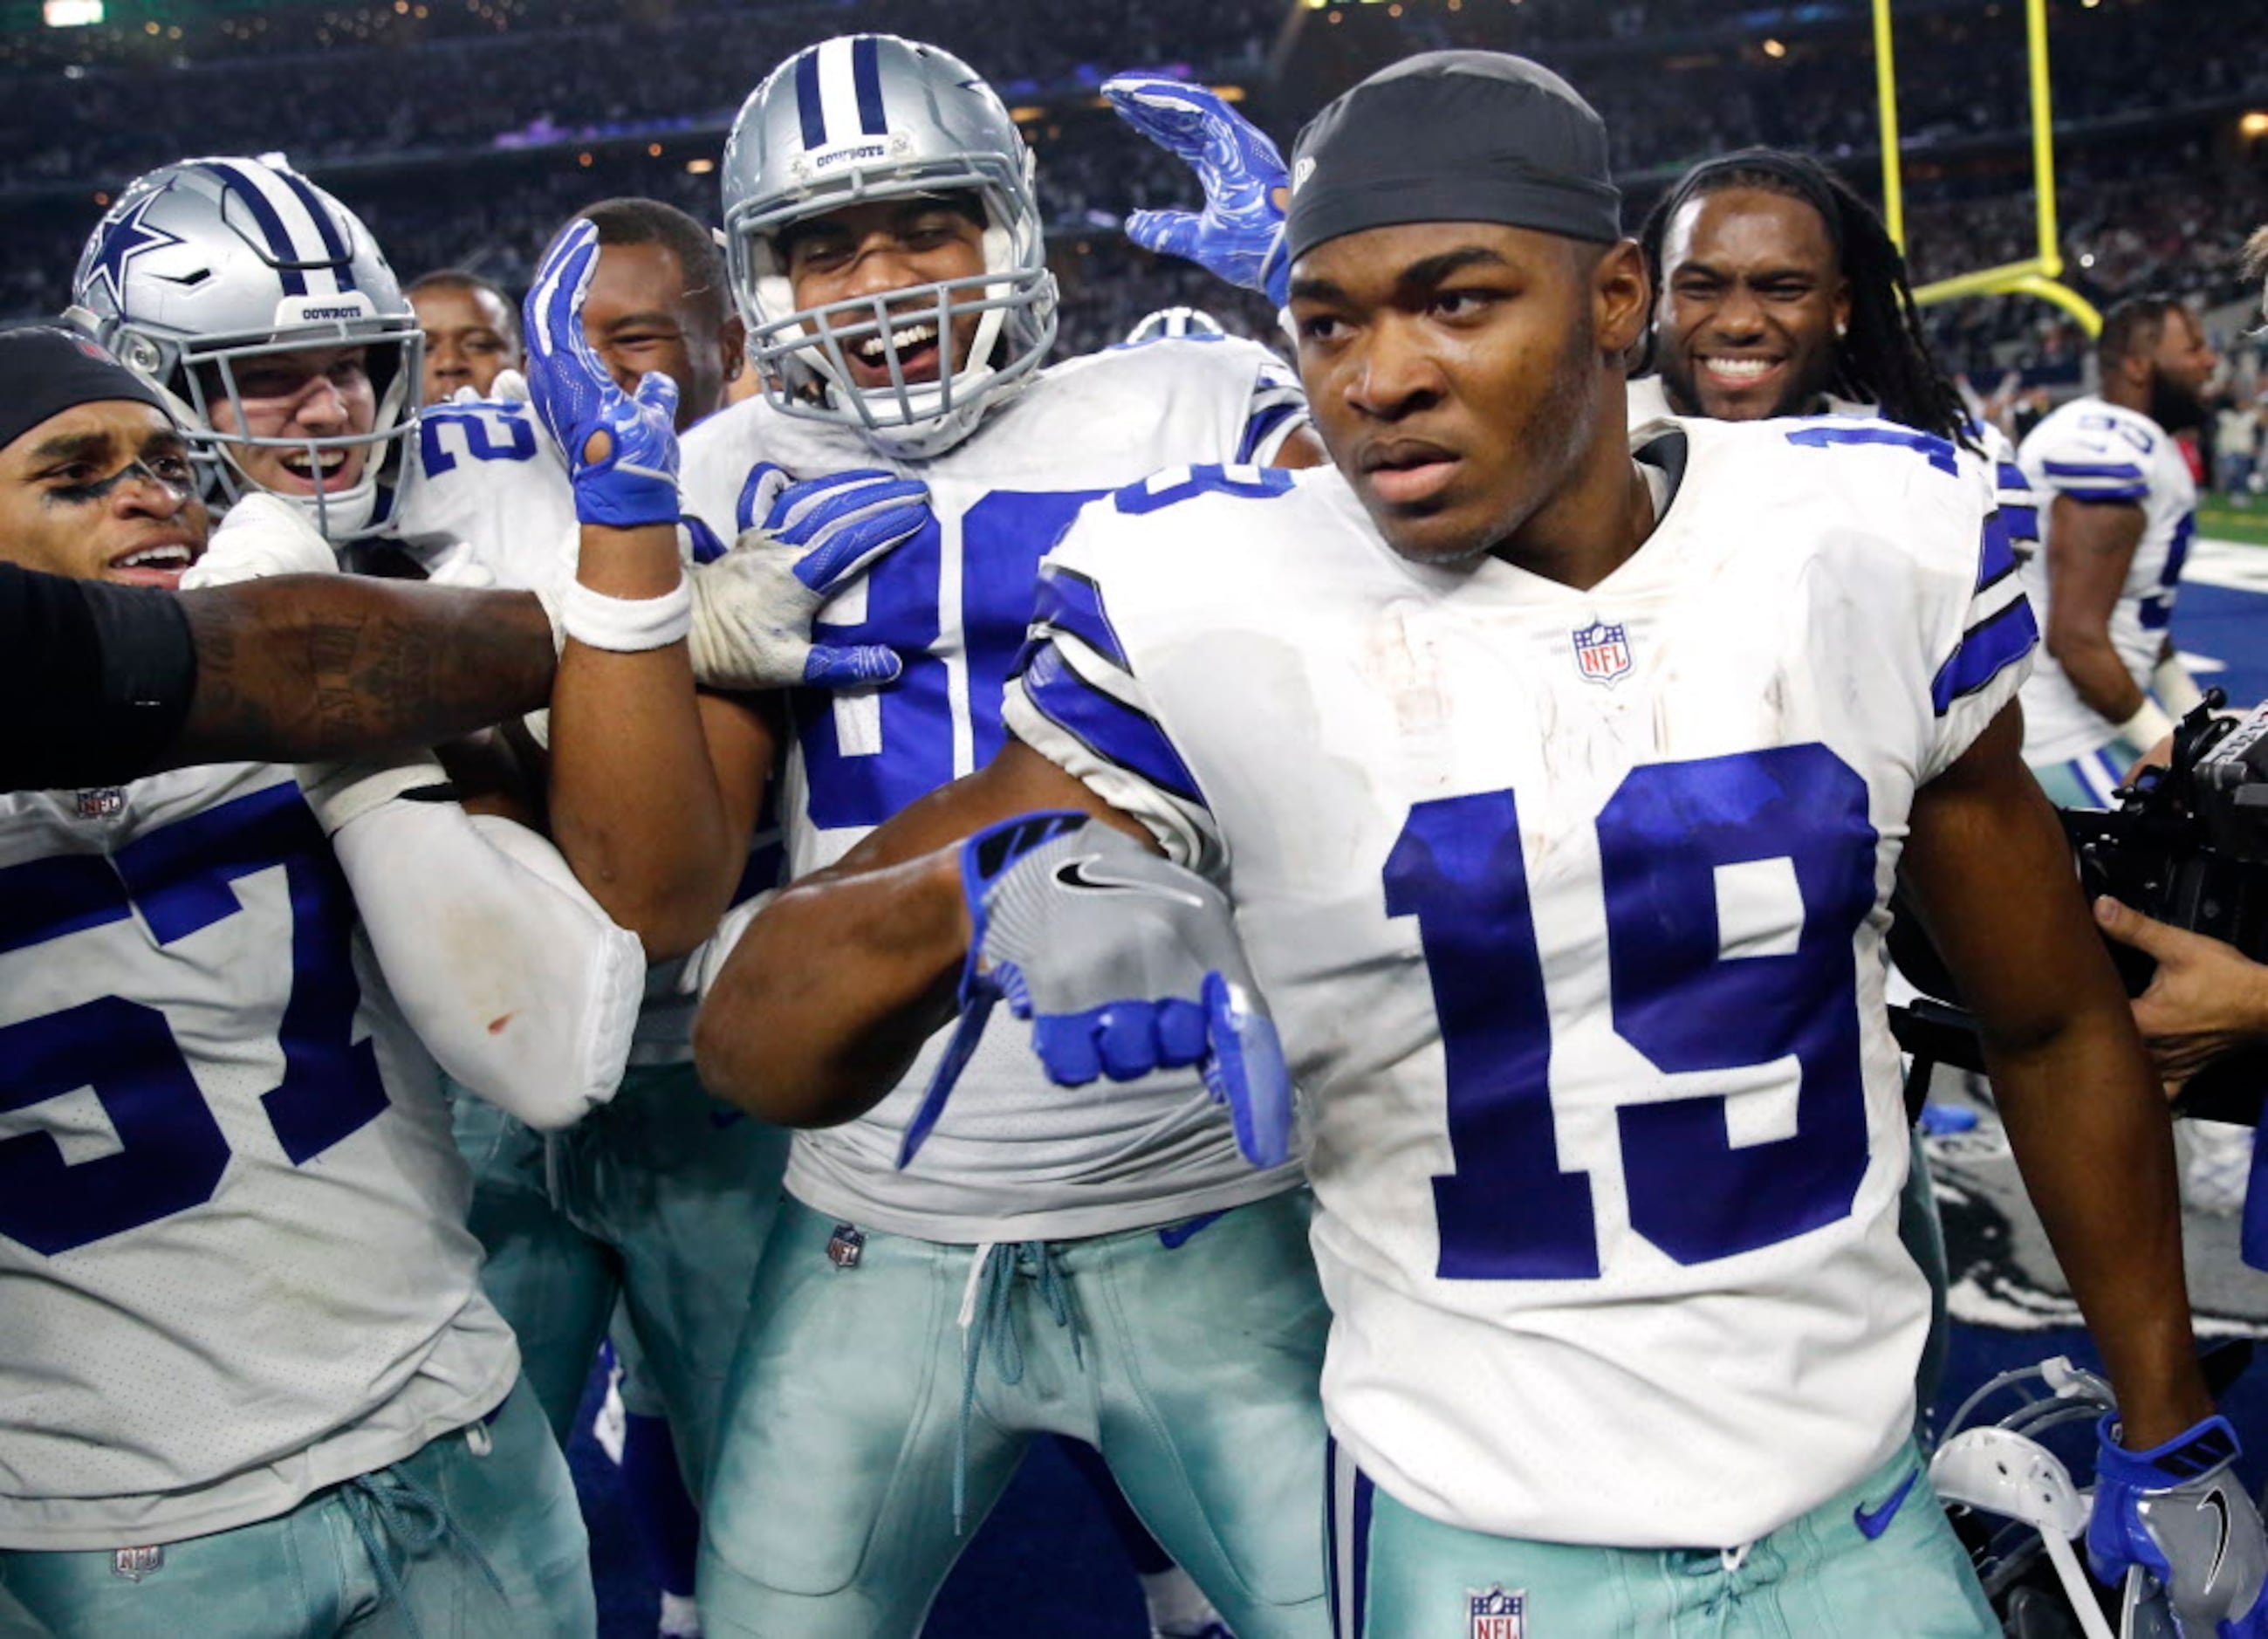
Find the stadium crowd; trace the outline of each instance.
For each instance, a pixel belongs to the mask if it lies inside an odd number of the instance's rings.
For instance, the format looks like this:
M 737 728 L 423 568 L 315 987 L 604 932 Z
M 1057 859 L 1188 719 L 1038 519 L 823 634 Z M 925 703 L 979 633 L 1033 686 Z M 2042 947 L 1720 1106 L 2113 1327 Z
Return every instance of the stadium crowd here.
M 463 264 L 518 289 L 553 224 L 581 198 L 643 192 L 709 216 L 715 181 L 686 173 L 687 161 L 712 161 L 741 93 L 738 64 L 777 59 L 835 12 L 803 5 L 624 15 L 622 8 L 528 4 L 510 13 L 511 28 L 462 34 L 454 21 L 426 37 L 269 58 L 257 100 L 225 92 L 251 41 L 210 37 L 176 66 L 122 63 L 0 72 L 18 141 L 0 158 L 0 222 L 20 251 L 0 273 L 0 314 L 24 317 L 60 309 L 60 273 L 96 199 L 167 155 L 166 133 L 193 129 L 213 152 L 286 151 L 374 222 L 404 269 Z M 2268 137 L 2228 138 L 2230 111 L 2268 95 L 2268 26 L 2256 7 L 2219 0 L 2178 6 L 2139 1 L 2058 13 L 2054 38 L 2058 128 L 2072 133 L 2059 188 L 2069 282 L 2095 301 L 2161 286 L 2196 295 L 2224 285 L 2268 191 Z M 1513 29 L 1478 6 L 1455 12 L 1415 4 L 1396 22 L 1356 7 L 1355 30 L 1389 28 L 1395 47 L 1513 42 L 1586 79 L 1597 106 L 1612 110 L 1616 168 L 1639 201 L 1697 157 L 1763 143 L 1837 160 L 1869 187 L 1876 124 L 1862 8 L 1821 5 L 1740 15 L 1703 4 L 1594 9 L 1524 0 Z M 1042 205 L 1067 288 L 1126 292 L 1075 299 L 1065 320 L 1079 344 L 1101 341 L 1119 321 L 1187 297 L 1179 273 L 1096 247 L 1117 215 L 1184 196 L 1187 183 L 1167 156 L 1131 144 L 1092 107 L 1094 85 L 1114 67 L 1162 63 L 1212 83 L 1254 81 L 1286 18 L 1277 0 L 1079 8 L 925 5 L 903 17 L 874 6 L 875 26 L 914 29 L 996 70 L 1043 159 Z M 2004 159 L 2024 144 L 2020 8 L 1920 7 L 1899 35 L 1914 269 L 1921 282 L 2029 255 L 2032 204 Z M 1984 300 L 1933 311 L 1932 332 L 1969 375 L 2009 368 L 2065 377 L 2080 357 L 2061 316 L 2032 302 Z M 276 52 L 330 13 L 275 11 L 262 47 Z M 1778 25 L 1787 36 L 1781 56 L 1759 55 L 1758 33 Z M 1324 30 L 1329 12 L 1300 11 L 1289 29 Z M 1285 127 L 1305 110 L 1275 109 Z

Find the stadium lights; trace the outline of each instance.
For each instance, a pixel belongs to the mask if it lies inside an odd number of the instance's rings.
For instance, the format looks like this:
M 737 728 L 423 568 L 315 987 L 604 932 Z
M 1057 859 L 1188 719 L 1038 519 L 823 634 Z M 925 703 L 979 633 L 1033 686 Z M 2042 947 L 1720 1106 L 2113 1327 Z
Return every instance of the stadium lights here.
M 105 18 L 105 0 L 44 0 L 42 10 L 43 23 L 48 26 L 56 28 L 85 26 L 100 24 Z
M 684 168 L 688 174 L 711 174 L 715 169 L 716 163 L 713 159 L 706 158 L 696 158 L 686 162 Z

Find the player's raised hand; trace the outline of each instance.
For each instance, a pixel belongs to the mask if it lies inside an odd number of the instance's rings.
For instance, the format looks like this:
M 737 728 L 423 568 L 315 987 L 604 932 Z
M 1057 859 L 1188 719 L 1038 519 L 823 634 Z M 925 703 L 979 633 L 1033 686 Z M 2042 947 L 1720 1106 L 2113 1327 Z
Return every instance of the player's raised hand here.
M 739 539 L 722 558 L 695 570 L 691 658 L 696 676 L 708 687 L 749 690 L 808 685 L 833 688 L 871 686 L 893 681 L 902 672 L 902 660 L 885 645 L 832 646 L 813 642 L 813 624 L 820 609 L 880 557 L 919 533 L 932 517 L 925 484 L 881 469 L 852 470 L 799 482 L 771 463 L 759 463 L 744 487 Z
M 528 398 L 570 464 L 578 520 L 623 528 L 676 521 L 679 515 L 677 488 L 678 449 L 674 421 L 678 395 L 674 380 L 656 371 L 642 376 L 634 395 L 623 392 L 589 344 L 582 326 L 582 308 L 599 255 L 596 225 L 579 218 L 563 232 L 544 257 L 524 305 Z
M 1106 80 L 1101 89 L 1121 116 L 1152 140 L 1181 158 L 1196 171 L 1206 200 L 1204 211 L 1137 210 L 1123 225 L 1128 237 L 1151 251 L 1192 260 L 1233 284 L 1263 292 L 1279 308 L 1286 304 L 1289 272 L 1284 240 L 1285 166 L 1275 143 L 1207 88 L 1152 75 L 1124 74 Z
M 961 878 L 973 929 L 961 988 L 962 1020 L 901 1146 L 900 1166 L 909 1163 L 932 1129 L 998 1000 L 1034 1025 L 1034 1045 L 1050 1079 L 1065 1086 L 1135 1079 L 1163 1069 L 1197 1066 L 1214 1100 L 1228 1104 L 1240 1148 L 1256 1166 L 1276 1166 L 1288 1156 L 1292 1123 L 1292 1082 L 1270 1016 L 1253 979 L 1226 897 L 1203 878 L 1151 853 L 1123 834 L 1079 812 L 1042 812 L 1004 822 L 970 837 L 961 847 Z
M 2228 1421 L 2215 1415 L 2146 1452 L 2129 1451 L 2118 1443 L 2116 1414 L 2102 1418 L 2098 1429 L 2097 1483 L 2087 1536 L 2088 1558 L 2095 1576 L 2113 1587 L 2138 1568 L 2162 1591 L 2184 1639 L 2268 1639 L 2268 1551 L 2259 1515 L 2232 1470 L 2241 1449 Z

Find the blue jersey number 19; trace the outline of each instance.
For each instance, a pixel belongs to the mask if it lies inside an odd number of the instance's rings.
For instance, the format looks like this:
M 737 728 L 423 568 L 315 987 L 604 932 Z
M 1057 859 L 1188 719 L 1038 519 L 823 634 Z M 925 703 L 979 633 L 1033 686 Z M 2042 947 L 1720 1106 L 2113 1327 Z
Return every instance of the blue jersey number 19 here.
M 1616 1114 L 1631 1228 L 1680 1264 L 1695 1264 L 1771 1245 L 1848 1214 L 1868 1155 L 1852 937 L 1874 903 L 1875 844 L 1864 781 L 1827 748 L 1814 744 L 1634 769 L 1596 817 L 1616 1033 L 1666 1074 L 1736 1069 L 1793 1058 L 1800 1074 L 1793 1133 L 1783 1138 L 1735 1146 L 1722 1093 L 1623 1104 Z M 1448 1133 L 1456 1170 L 1433 1180 L 1441 1279 L 1586 1279 L 1601 1273 L 1590 1175 L 1561 1170 L 1550 1089 L 1551 1029 L 1513 793 L 1498 792 L 1428 801 L 1413 807 L 1384 870 L 1388 914 L 1417 917 L 1444 1045 Z M 1801 904 L 1793 949 L 1728 954 L 1719 916 L 1720 870 L 1781 860 Z

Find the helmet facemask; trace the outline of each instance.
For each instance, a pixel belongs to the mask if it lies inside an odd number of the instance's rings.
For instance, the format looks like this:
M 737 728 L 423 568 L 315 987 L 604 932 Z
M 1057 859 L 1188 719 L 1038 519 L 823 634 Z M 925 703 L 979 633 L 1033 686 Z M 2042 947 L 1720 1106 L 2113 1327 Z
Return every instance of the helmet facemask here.
M 265 490 L 304 510 L 326 538 L 342 547 L 381 520 L 380 503 L 401 482 L 417 423 L 414 397 L 422 376 L 423 337 L 413 320 L 379 319 L 296 326 L 263 336 L 202 338 L 180 350 L 166 376 L 168 388 L 186 403 L 192 450 L 222 500 L 232 502 L 254 490 Z M 321 435 L 261 435 L 251 431 L 239 373 L 263 360 L 321 348 L 363 347 L 374 402 L 372 429 Z M 246 454 L 254 449 L 296 453 L 312 474 L 339 464 L 349 451 L 364 451 L 363 469 L 351 485 L 306 491 L 263 484 L 247 469 Z
M 770 403 L 784 413 L 853 427 L 884 453 L 918 461 L 957 445 L 1043 360 L 1055 336 L 1056 290 L 1032 188 L 1033 155 L 995 96 L 958 61 L 934 48 L 879 35 L 814 47 L 761 85 L 742 111 L 726 155 L 726 253 L 735 299 L 748 330 L 748 353 Z M 808 306 L 798 304 L 783 247 L 792 229 L 857 206 L 973 197 L 981 213 L 983 272 Z M 844 48 L 877 55 L 876 82 L 895 120 L 886 135 L 813 147 L 798 139 L 810 130 L 792 116 L 794 70 L 806 58 Z M 930 327 L 941 351 L 935 380 L 908 380 L 906 331 Z M 880 337 L 880 348 L 864 362 L 885 368 L 887 380 L 862 388 L 850 356 Z M 966 350 L 952 347 L 954 326 L 976 319 Z

